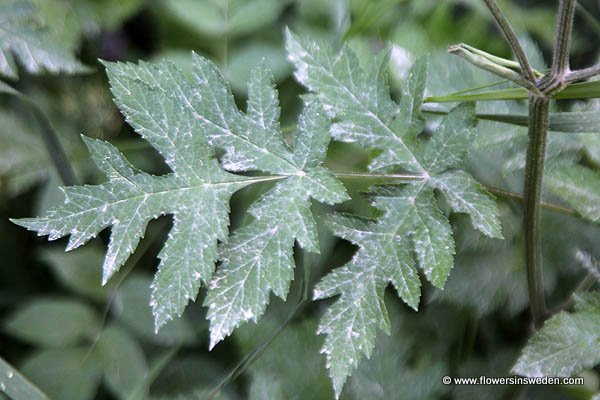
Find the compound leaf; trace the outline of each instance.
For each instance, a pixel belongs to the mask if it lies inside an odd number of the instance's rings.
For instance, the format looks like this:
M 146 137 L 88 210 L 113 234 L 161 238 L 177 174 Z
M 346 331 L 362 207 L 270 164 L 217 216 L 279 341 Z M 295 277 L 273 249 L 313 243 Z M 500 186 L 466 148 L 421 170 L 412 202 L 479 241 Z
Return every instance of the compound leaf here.
M 473 104 L 463 104 L 456 107 L 445 117 L 429 140 L 418 137 L 425 124 L 420 112 L 426 80 L 427 58 L 422 58 L 411 67 L 399 104 L 391 100 L 385 77 L 386 52 L 377 56 L 365 73 L 356 56 L 347 46 L 336 52 L 328 45 L 299 38 L 288 32 L 287 44 L 290 59 L 296 66 L 296 78 L 320 100 L 335 120 L 331 133 L 336 139 L 360 144 L 365 147 L 382 151 L 369 168 L 388 170 L 393 167 L 420 173 L 423 179 L 407 187 L 379 188 L 374 191 L 373 205 L 384 214 L 374 222 L 346 215 L 336 215 L 327 221 L 335 234 L 357 245 L 359 249 L 350 262 L 326 276 L 316 287 L 314 297 L 320 299 L 341 295 L 323 316 L 318 332 L 327 336 L 323 348 L 336 394 L 340 394 L 345 381 L 363 356 L 369 357 L 372 351 L 377 328 L 389 332 L 389 323 L 383 297 L 386 286 L 391 283 L 405 302 L 414 309 L 418 308 L 421 290 L 417 264 L 433 285 L 443 288 L 452 267 L 455 246 L 449 221 L 439 208 L 434 194 L 441 191 L 455 212 L 469 214 L 475 227 L 487 236 L 498 238 L 502 237 L 496 206 L 493 200 L 461 166 L 474 134 L 475 112 Z
M 440 172 L 435 169 L 436 162 L 425 162 L 433 150 L 425 150 L 419 159 L 431 167 L 423 181 L 405 187 L 381 188 L 374 190 L 373 205 L 384 213 L 377 221 L 366 221 L 346 216 L 336 216 L 328 221 L 335 234 L 358 245 L 359 249 L 350 263 L 326 276 L 315 291 L 315 298 L 325 298 L 340 294 L 340 298 L 327 312 L 321 322 L 319 333 L 328 334 L 323 349 L 327 357 L 327 364 L 334 382 L 335 393 L 340 393 L 346 378 L 357 365 L 362 353 L 369 358 L 374 343 L 376 326 L 387 332 L 389 327 L 383 299 L 384 288 L 391 282 L 400 296 L 412 308 L 417 309 L 420 296 L 420 283 L 415 265 L 419 265 L 428 280 L 437 287 L 442 289 L 452 268 L 455 245 L 449 221 L 438 207 L 433 190 L 439 190 L 448 200 L 455 212 L 469 213 L 475 227 L 490 237 L 501 237 L 498 213 L 494 202 L 477 184 L 467 172 L 454 169 Z M 462 105 L 450 112 L 446 122 L 440 126 L 427 146 L 438 147 L 439 156 L 429 159 L 455 169 L 462 160 L 444 155 L 446 149 L 456 145 L 452 143 L 443 144 L 444 139 L 435 139 L 437 135 L 443 138 L 449 123 L 457 124 L 451 131 L 464 135 L 470 132 L 469 128 L 473 126 L 473 118 L 458 118 L 455 114 L 463 114 L 470 106 Z M 453 136 L 448 142 L 465 140 L 457 136 Z M 410 249 L 414 249 L 415 258 L 411 253 Z
M 357 56 L 349 47 L 343 46 L 338 54 L 330 46 L 323 42 L 316 43 L 296 36 L 287 30 L 287 41 L 288 57 L 296 67 L 295 76 L 298 81 L 315 93 L 328 112 L 338 120 L 332 128 L 332 134 L 335 139 L 347 142 L 357 142 L 362 145 L 386 151 L 382 155 L 385 159 L 371 165 L 371 169 L 387 167 L 391 165 L 401 166 L 413 172 L 422 172 L 423 168 L 407 144 L 406 134 L 415 134 L 410 128 L 413 123 L 406 123 L 403 117 L 400 124 L 394 121 L 398 107 L 391 99 L 384 72 L 389 58 L 389 50 L 376 57 L 367 73 L 362 69 Z M 423 84 L 418 83 L 409 87 L 415 91 L 403 105 L 410 109 L 409 114 L 411 118 L 419 115 L 415 102 L 422 98 Z M 423 76 L 420 66 L 427 63 L 421 60 L 414 70 L 418 76 Z
M 166 213 L 173 214 L 174 224 L 168 239 L 159 255 L 161 262 L 153 284 L 153 296 L 152 303 L 157 329 L 174 316 L 182 313 L 188 301 L 196 296 L 201 280 L 207 281 L 211 277 L 217 252 L 217 239 L 227 239 L 228 211 L 228 200 L 232 193 L 247 184 L 242 177 L 229 174 L 220 169 L 216 160 L 208 160 L 201 176 L 174 173 L 164 176 L 154 176 L 135 170 L 111 144 L 91 139 L 84 139 L 96 163 L 110 179 L 107 183 L 94 186 L 78 186 L 64 188 L 65 203 L 50 210 L 47 217 L 17 220 L 16 223 L 35 231 L 40 235 L 49 235 L 50 241 L 71 234 L 67 250 L 75 249 L 109 226 L 113 226 L 111 238 L 103 267 L 103 283 L 107 281 L 123 264 L 134 250 L 144 232 L 148 221 Z
M 310 210 L 311 198 L 331 205 L 348 199 L 344 187 L 322 164 L 329 140 L 329 119 L 316 101 L 308 104 L 300 119 L 297 146 L 292 150 L 285 142 L 279 128 L 279 106 L 271 75 L 261 63 L 253 72 L 249 85 L 249 105 L 246 113 L 239 110 L 228 86 L 214 64 L 194 54 L 192 80 L 171 63 L 106 63 L 109 79 L 117 104 L 131 126 L 161 154 L 172 172 L 162 176 L 153 176 L 136 169 L 110 143 L 84 138 L 94 161 L 107 177 L 109 182 L 94 186 L 65 187 L 65 203 L 52 209 L 46 217 L 15 220 L 19 224 L 53 240 L 70 234 L 67 250 L 75 249 L 111 225 L 112 233 L 103 267 L 103 282 L 107 281 L 123 264 L 135 249 L 149 220 L 167 214 L 173 215 L 173 227 L 159 255 L 161 261 L 152 285 L 151 303 L 157 330 L 173 317 L 181 315 L 188 302 L 196 297 L 201 283 L 211 282 L 217 259 L 222 259 L 221 267 L 211 283 L 206 301 L 211 322 L 211 348 L 243 321 L 258 318 L 267 306 L 270 291 L 285 299 L 293 274 L 293 247 L 295 239 L 309 251 L 318 252 L 316 224 Z M 248 184 L 266 181 L 281 181 L 249 210 L 256 219 L 228 238 L 229 200 L 232 194 Z M 251 177 L 226 172 L 260 171 L 271 175 Z M 220 163 L 215 156 L 216 148 L 223 153 Z M 218 240 L 223 244 L 219 252 L 217 244 Z
M 310 210 L 310 198 L 329 204 L 339 203 L 347 199 L 343 186 L 332 174 L 320 165 L 326 155 L 323 150 L 329 140 L 328 120 L 316 102 L 308 105 L 299 122 L 298 138 L 294 152 L 282 153 L 282 159 L 289 158 L 299 173 L 279 183 L 259 201 L 251 207 L 250 212 L 254 217 L 254 221 L 238 230 L 221 249 L 222 264 L 212 281 L 205 303 L 209 308 L 208 317 L 211 322 L 211 347 L 228 335 L 242 322 L 251 319 L 255 321 L 262 315 L 269 300 L 270 291 L 285 300 L 292 279 L 294 262 L 292 252 L 295 239 L 308 251 L 319 252 L 316 223 Z M 282 162 L 282 168 L 289 168 L 286 164 Z

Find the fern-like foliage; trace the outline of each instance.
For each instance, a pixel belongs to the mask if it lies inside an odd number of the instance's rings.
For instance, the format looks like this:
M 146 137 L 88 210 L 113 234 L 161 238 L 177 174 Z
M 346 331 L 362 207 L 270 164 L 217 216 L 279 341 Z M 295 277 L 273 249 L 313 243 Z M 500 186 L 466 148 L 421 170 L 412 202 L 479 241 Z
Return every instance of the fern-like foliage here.
M 45 71 L 53 73 L 62 72 L 67 72 L 71 73 L 85 71 L 86 67 L 75 59 L 70 49 L 64 47 L 43 24 L 36 6 L 30 0 L 5 0 L 0 5 L 0 75 L 7 77 L 14 78 L 18 76 L 17 69 L 13 55 L 17 58 L 27 72 L 37 74 Z
M 319 299 L 341 295 L 324 316 L 318 331 L 327 335 L 323 349 L 337 394 L 341 393 L 344 382 L 363 355 L 371 357 L 377 327 L 389 333 L 390 326 L 383 300 L 384 289 L 391 281 L 402 300 L 417 310 L 421 291 L 416 265 L 420 266 L 430 283 L 442 288 L 453 265 L 454 243 L 449 222 L 437 205 L 434 190 L 443 193 L 454 212 L 469 214 L 475 228 L 490 237 L 501 238 L 501 232 L 494 201 L 467 172 L 461 169 L 461 162 L 473 138 L 475 121 L 474 106 L 463 104 L 453 109 L 427 141 L 416 137 L 424 127 L 420 109 L 423 100 L 427 68 L 427 59 L 418 60 L 411 69 L 400 104 L 391 100 L 385 77 L 389 51 L 383 51 L 364 72 L 355 54 L 347 46 L 337 53 L 325 44 L 301 39 L 288 32 L 288 47 L 290 58 L 296 66 L 296 78 L 313 92 L 335 119 L 332 131 L 336 139 L 360 144 L 368 149 L 378 149 L 383 151 L 370 165 L 371 169 L 386 169 L 397 167 L 422 174 L 422 181 L 403 188 L 379 188 L 373 194 L 373 205 L 384 213 L 376 222 L 345 215 L 334 215 L 328 222 L 335 234 L 359 246 L 359 250 L 348 264 L 326 276 L 315 289 L 314 298 Z
M 109 226 L 113 228 L 103 268 L 104 283 L 120 268 L 135 249 L 149 220 L 166 214 L 173 215 L 173 227 L 159 255 L 161 261 L 152 285 L 151 305 L 157 329 L 183 312 L 190 299 L 195 299 L 202 283 L 208 288 L 205 301 L 210 322 L 211 348 L 247 320 L 257 321 L 264 312 L 272 292 L 285 300 L 294 273 L 293 246 L 296 241 L 305 251 L 318 252 L 317 224 L 310 208 L 312 199 L 332 206 L 349 199 L 344 187 L 333 172 L 323 166 L 331 136 L 379 152 L 368 168 L 384 173 L 409 170 L 416 178 L 415 183 L 402 187 L 378 187 L 370 195 L 381 216 L 375 221 L 338 213 L 325 219 L 335 234 L 356 244 L 360 248 L 348 264 L 326 276 L 315 290 L 315 300 L 340 295 L 322 319 L 318 332 L 328 335 L 323 348 L 337 394 L 362 355 L 371 356 L 377 328 L 390 331 L 383 296 L 386 286 L 392 282 L 402 300 L 417 310 L 421 293 L 418 266 L 432 284 L 442 289 L 453 265 L 454 243 L 450 222 L 438 204 L 437 194 L 443 195 L 453 212 L 469 214 L 474 227 L 489 237 L 501 238 L 495 202 L 460 165 L 472 140 L 475 121 L 474 106 L 465 103 L 452 110 L 427 139 L 421 133 L 426 125 L 420 110 L 424 96 L 428 59 L 417 60 L 410 73 L 399 103 L 392 100 L 385 78 L 389 51 L 382 51 L 364 71 L 354 53 L 345 46 L 339 53 L 327 45 L 298 38 L 288 32 L 287 47 L 299 81 L 311 90 L 300 118 L 293 147 L 284 140 L 279 124 L 280 108 L 272 77 L 263 63 L 251 72 L 246 112 L 240 111 L 225 80 L 211 62 L 194 54 L 191 80 L 171 63 L 105 63 L 115 101 L 131 126 L 161 154 L 172 172 L 157 177 L 136 169 L 110 143 L 84 138 L 94 161 L 109 179 L 101 185 L 65 187 L 65 202 L 41 217 L 14 221 L 52 240 L 70 235 L 67 251 L 81 245 Z M 228 227 L 229 198 L 239 189 L 258 182 L 274 182 L 274 186 L 250 207 L 251 222 L 230 234 Z
M 18 224 L 54 239 L 70 235 L 67 251 L 78 247 L 107 227 L 112 226 L 112 234 L 103 268 L 103 282 L 107 281 L 135 249 L 148 221 L 164 214 L 173 214 L 174 225 L 159 256 L 161 262 L 152 286 L 152 306 L 157 330 L 170 319 L 181 314 L 188 302 L 196 297 L 200 285 L 211 281 L 217 259 L 221 258 L 222 266 L 211 284 L 207 300 L 211 322 L 212 346 L 243 321 L 258 318 L 267 304 L 270 291 L 285 298 L 292 276 L 292 249 L 295 239 L 307 250 L 318 252 L 316 224 L 310 210 L 310 197 L 331 204 L 345 200 L 347 196 L 341 183 L 321 165 L 329 140 L 327 118 L 317 102 L 308 105 L 300 118 L 298 138 L 293 150 L 286 144 L 279 129 L 279 106 L 269 73 L 261 64 L 254 70 L 249 85 L 249 98 L 247 114 L 238 109 L 227 85 L 213 64 L 200 56 L 194 56 L 194 81 L 189 81 L 182 72 L 170 63 L 106 64 L 111 85 L 118 105 L 132 127 L 163 156 L 173 173 L 162 176 L 152 176 L 136 169 L 109 143 L 88 139 L 84 139 L 95 162 L 109 179 L 106 184 L 64 188 L 65 203 L 51 210 L 46 217 L 16 220 Z M 250 209 L 256 220 L 235 233 L 219 254 L 216 241 L 228 242 L 228 201 L 234 192 L 252 182 L 281 181 Z M 263 171 L 271 175 L 254 177 L 231 174 L 222 168 L 232 171 Z M 220 164 L 215 156 L 214 147 L 225 151 Z

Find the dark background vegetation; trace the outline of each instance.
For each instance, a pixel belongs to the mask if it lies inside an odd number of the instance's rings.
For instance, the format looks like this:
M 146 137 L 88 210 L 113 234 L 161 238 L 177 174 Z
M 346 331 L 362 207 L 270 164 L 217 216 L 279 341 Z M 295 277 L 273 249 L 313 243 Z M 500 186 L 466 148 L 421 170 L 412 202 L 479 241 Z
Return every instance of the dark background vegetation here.
M 34 123 L 22 105 L 8 96 L 0 96 L 0 355 L 56 399 L 128 399 L 135 387 L 151 388 L 142 398 L 204 398 L 244 356 L 258 349 L 283 324 L 295 305 L 304 269 L 309 268 L 311 286 L 326 272 L 348 260 L 356 249 L 321 230 L 322 257 L 296 253 L 298 272 L 287 304 L 275 299 L 259 325 L 249 324 L 208 353 L 203 292 L 182 318 L 157 337 L 153 334 L 148 285 L 158 263 L 156 258 L 171 222 L 168 217 L 152 222 L 138 251 L 107 287 L 100 287 L 100 269 L 109 231 L 72 254 L 64 254 L 65 239 L 50 243 L 10 223 L 8 218 L 39 215 L 60 199 L 58 178 Z M 444 52 L 449 44 L 464 42 L 501 56 L 511 56 L 479 0 L 222 0 L 125 0 L 40 0 L 46 22 L 95 71 L 84 75 L 25 76 L 13 84 L 35 100 L 49 117 L 71 159 L 80 183 L 102 182 L 84 150 L 79 134 L 111 140 L 137 166 L 158 175 L 167 169 L 160 157 L 130 129 L 112 102 L 106 76 L 98 59 L 127 61 L 168 59 L 189 70 L 191 49 L 216 61 L 231 84 L 240 106 L 245 107 L 245 85 L 250 67 L 265 58 L 275 74 L 282 104 L 282 125 L 292 132 L 301 103 L 298 97 L 303 91 L 292 78 L 283 43 L 284 27 L 338 44 L 347 40 L 365 59 L 390 41 L 395 48 L 391 66 L 391 90 L 397 91 L 409 61 L 424 53 L 432 53 L 429 94 L 442 94 L 494 80 L 490 76 L 474 72 Z M 530 332 L 520 229 L 521 207 L 518 201 L 500 200 L 505 241 L 486 240 L 474 232 L 462 217 L 453 217 L 458 252 L 455 269 L 444 292 L 426 286 L 419 314 L 412 312 L 391 294 L 387 299 L 394 329 L 390 338 L 380 332 L 373 358 L 364 361 L 346 385 L 342 399 L 585 399 L 598 389 L 598 371 L 586 371 L 586 387 L 443 387 L 441 376 L 506 376 Z M 261 356 L 218 394 L 225 399 L 327 399 L 334 398 L 319 349 L 323 340 L 314 333 L 326 301 L 303 306 Z M 599 255 L 598 229 L 573 217 L 547 212 L 544 221 L 547 296 L 554 307 L 565 299 L 584 273 L 576 254 Z M 507 15 L 533 52 L 550 58 L 556 1 L 502 1 Z M 506 162 L 522 153 L 523 148 L 504 149 L 491 156 L 476 145 L 470 160 L 471 170 L 486 183 L 520 192 L 521 172 Z M 592 65 L 598 58 L 600 2 L 581 0 L 577 20 L 573 52 L 573 66 Z M 350 145 L 333 144 L 329 157 L 331 165 L 348 169 L 364 167 L 370 155 Z M 246 223 L 246 206 L 268 188 L 261 186 L 243 190 L 232 199 L 232 229 Z M 341 208 L 369 217 L 374 212 L 360 196 Z M 80 306 L 84 315 L 74 327 L 61 321 L 61 314 Z M 505 126 L 491 123 L 482 127 L 482 134 L 491 134 Z M 43 308 L 54 303 L 61 312 Z M 513 109 L 525 110 L 523 104 L 512 104 Z M 572 102 L 558 106 L 570 110 Z M 361 184 L 349 188 L 360 193 Z

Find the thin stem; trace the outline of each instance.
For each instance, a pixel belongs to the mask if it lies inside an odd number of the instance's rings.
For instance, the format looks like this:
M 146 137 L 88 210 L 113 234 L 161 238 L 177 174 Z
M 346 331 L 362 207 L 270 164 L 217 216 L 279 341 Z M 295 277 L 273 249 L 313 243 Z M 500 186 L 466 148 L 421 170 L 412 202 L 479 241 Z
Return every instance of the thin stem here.
M 600 34 L 600 24 L 593 14 L 588 10 L 582 4 L 578 2 L 576 6 L 579 13 L 586 21 L 590 27 L 594 30 L 595 30 L 596 34 Z
M 531 312 L 534 325 L 538 328 L 542 325 L 547 314 L 543 288 L 543 266 L 541 246 L 541 217 L 544 165 L 550 116 L 549 112 L 551 97 L 564 89 L 567 85 L 565 78 L 569 71 L 569 58 L 576 0 L 560 0 L 559 6 L 551 71 L 536 83 L 543 95 L 539 96 L 534 94 L 529 94 L 529 140 L 525 172 L 525 205 L 524 222 L 526 261 L 528 285 Z
M 591 78 L 595 76 L 600 75 L 600 63 L 591 67 L 570 72 L 565 76 L 565 81 L 568 83 L 585 80 Z
M 341 179 L 363 179 L 386 180 L 393 180 L 406 182 L 406 183 L 425 180 L 427 178 L 423 175 L 419 174 L 380 174 L 372 173 L 350 172 L 343 172 L 333 171 L 335 176 Z
M 3 394 L 5 394 L 13 399 L 44 400 L 49 400 L 49 397 L 23 375 L 15 368 L 1 357 L 0 358 L 0 387 L 3 387 L 0 391 L 0 397 L 5 398 Z
M 568 72 L 570 64 L 569 63 L 571 43 L 572 34 L 576 2 L 576 0 L 560 0 L 554 46 L 553 59 L 551 70 L 551 74 L 554 76 L 560 76 Z
M 538 86 L 543 93 L 549 97 L 563 90 L 567 85 L 566 78 L 570 71 L 570 62 L 569 64 L 571 42 L 576 0 L 560 0 L 556 29 L 555 40 L 553 54 L 553 59 L 550 73 L 543 77 L 539 82 Z
M 309 270 L 307 271 L 305 264 L 304 277 L 301 283 L 300 295 L 296 304 L 281 325 L 259 346 L 245 356 L 211 391 L 206 397 L 208 400 L 213 399 L 221 392 L 219 391 L 236 379 L 265 352 L 270 345 L 289 324 L 307 302 L 309 293 L 308 287 L 310 278 Z
M 333 175 L 342 180 L 352 180 L 356 179 L 380 181 L 389 184 L 407 184 L 415 182 L 420 182 L 428 178 L 419 174 L 383 174 L 360 172 L 347 172 L 331 171 Z M 524 201 L 525 196 L 521 194 L 509 191 L 485 184 L 481 184 L 487 191 L 501 197 Z M 551 211 L 575 217 L 579 216 L 578 212 L 573 209 L 560 205 L 548 202 L 542 201 L 541 206 Z M 264 176 L 258 177 L 253 183 L 266 182 L 280 180 L 287 178 L 288 176 L 283 175 L 281 176 Z
M 174 358 L 181 348 L 181 345 L 176 345 L 160 354 L 153 362 L 149 369 L 141 379 L 139 379 L 127 396 L 126 400 L 138 400 L 148 398 L 148 390 L 152 384 L 160 374 Z
M 68 186 L 77 185 L 77 180 L 68 157 L 60 141 L 56 132 L 53 128 L 49 120 L 42 110 L 29 98 L 19 93 L 15 97 L 22 101 L 27 107 L 27 109 L 34 118 L 38 125 L 50 158 L 54 165 L 64 185 Z
M 524 76 L 529 82 L 534 83 L 536 82 L 535 74 L 523 49 L 520 44 L 516 35 L 510 24 L 498 6 L 495 0 L 483 0 L 487 6 L 495 20 L 498 26 L 510 47 L 518 61 L 521 67 L 522 72 Z
M 579 283 L 571 293 L 566 300 L 565 300 L 552 310 L 552 314 L 567 310 L 574 306 L 574 302 L 573 295 L 579 293 L 586 291 L 597 283 L 596 277 L 592 273 L 588 273 Z
M 513 192 L 487 185 L 482 186 L 489 192 L 500 197 L 513 199 L 517 200 L 524 201 L 524 196 L 521 194 Z M 570 216 L 577 217 L 580 215 L 573 209 L 556 204 L 544 201 L 540 202 L 542 207 L 555 212 Z
M 526 260 L 528 284 L 531 311 L 534 324 L 537 328 L 541 326 L 547 313 L 544 296 L 541 245 L 541 209 L 543 173 L 549 120 L 549 111 L 550 99 L 546 97 L 538 97 L 530 94 L 530 108 L 529 141 L 526 164 L 524 196 L 525 206 L 524 221 Z
M 104 308 L 100 322 L 100 326 L 95 337 L 87 351 L 84 362 L 92 355 L 99 341 L 102 331 L 107 323 L 110 310 L 117 298 L 118 293 L 123 283 L 143 256 L 144 256 L 158 235 L 156 233 L 152 233 L 143 240 L 132 255 L 121 269 L 119 273 L 119 278 L 110 289 L 105 307 Z
M 389 185 L 398 184 L 409 184 L 415 182 L 421 182 L 427 179 L 425 175 L 411 173 L 399 174 L 383 174 L 363 172 L 343 172 L 332 170 L 331 173 L 338 178 L 342 180 L 370 180 L 384 182 Z M 512 192 L 485 184 L 481 184 L 486 190 L 500 197 L 515 199 L 524 201 L 525 196 L 521 194 Z M 572 216 L 580 216 L 575 210 L 556 204 L 548 202 L 541 202 L 541 206 L 549 210 Z M 271 182 L 286 179 L 290 175 L 281 175 L 267 176 L 256 176 L 251 181 L 247 180 L 246 182 L 255 183 Z
M 466 89 L 451 93 L 450 95 L 459 95 L 464 94 L 481 91 L 482 90 L 487 89 L 501 85 L 502 85 L 508 82 L 507 80 L 501 80 L 503 81 L 499 81 L 475 87 L 468 88 Z

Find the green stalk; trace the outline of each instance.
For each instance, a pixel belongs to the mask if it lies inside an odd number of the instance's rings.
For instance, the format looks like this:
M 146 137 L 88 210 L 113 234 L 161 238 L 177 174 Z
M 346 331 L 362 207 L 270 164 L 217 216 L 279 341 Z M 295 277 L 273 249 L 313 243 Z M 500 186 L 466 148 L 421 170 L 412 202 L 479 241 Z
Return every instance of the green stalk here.
M 62 145 L 56 132 L 52 126 L 48 118 L 37 104 L 27 96 L 7 85 L 1 82 L 0 88 L 0 92 L 10 94 L 21 101 L 36 122 L 38 126 L 49 156 L 55 167 L 63 184 L 67 186 L 77 185 L 77 180 L 75 174 L 65 150 Z
M 64 185 L 69 186 L 76 185 L 78 182 L 68 157 L 58 137 L 49 120 L 39 107 L 32 102 L 27 102 L 30 106 L 30 111 L 37 122 L 49 155 L 55 166 Z
M 529 142 L 527 154 L 525 177 L 525 208 L 524 217 L 525 245 L 528 288 L 532 318 L 535 326 L 539 328 L 542 324 L 547 313 L 543 288 L 543 272 L 541 246 L 541 217 L 543 173 L 549 121 L 549 111 L 550 99 L 546 97 L 538 97 L 531 94 L 529 102 L 530 106 Z
M 517 59 L 520 65 L 523 75 L 529 82 L 534 83 L 536 82 L 536 78 L 532 68 L 526 55 L 518 40 L 516 35 L 510 24 L 498 6 L 495 0 L 483 0 L 494 18 L 499 28 Z
M 560 0 L 557 22 L 551 72 L 538 82 L 538 87 L 543 93 L 542 97 L 535 94 L 529 94 L 529 140 L 525 176 L 525 212 L 524 219 L 526 262 L 531 313 L 534 324 L 537 328 L 541 327 L 547 314 L 543 285 L 543 267 L 541 243 L 541 214 L 544 165 L 549 124 L 549 112 L 551 97 L 554 93 L 562 91 L 566 86 L 565 76 L 569 71 L 569 59 L 576 0 Z
M 556 29 L 555 42 L 551 74 L 558 77 L 563 77 L 563 75 L 569 71 L 569 62 L 571 42 L 574 18 L 576 4 L 576 0 L 560 0 L 557 25 Z

